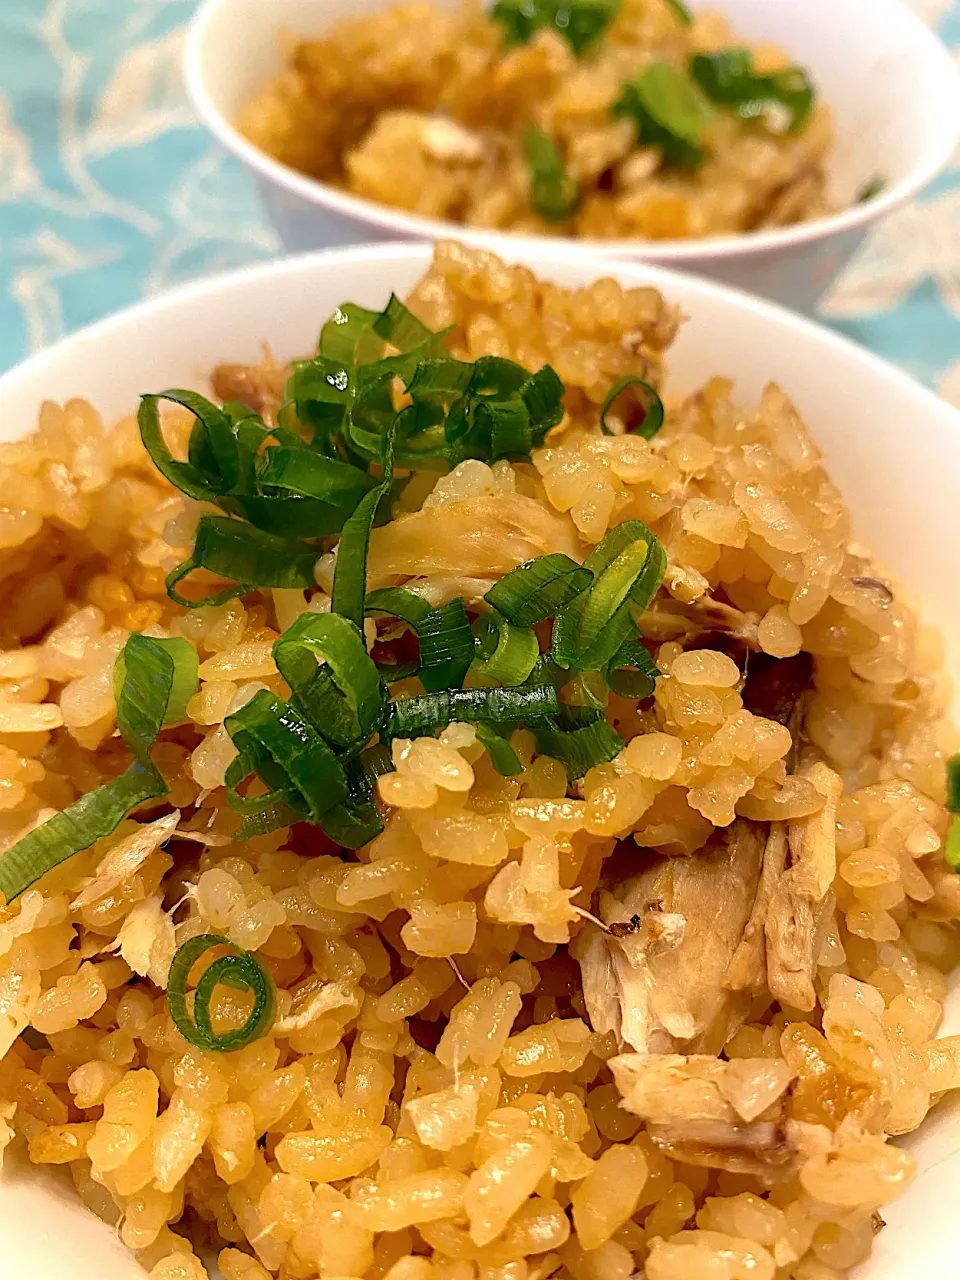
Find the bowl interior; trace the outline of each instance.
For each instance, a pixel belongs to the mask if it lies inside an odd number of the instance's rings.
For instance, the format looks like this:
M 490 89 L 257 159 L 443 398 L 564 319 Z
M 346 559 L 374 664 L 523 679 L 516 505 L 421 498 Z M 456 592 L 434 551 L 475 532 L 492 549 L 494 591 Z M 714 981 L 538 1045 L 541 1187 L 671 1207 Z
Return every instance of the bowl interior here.
M 841 208 L 852 203 L 860 189 L 879 176 L 891 192 L 918 171 L 937 168 L 953 144 L 957 126 L 958 94 L 956 74 L 939 42 L 896 0 L 804 0 L 799 5 L 782 0 L 725 0 L 719 4 L 692 0 L 693 8 L 719 8 L 729 16 L 734 33 L 750 42 L 777 42 L 810 71 L 824 101 L 833 106 L 838 144 L 828 166 L 832 198 Z M 240 109 L 283 64 L 278 33 L 284 31 L 299 37 L 318 37 L 340 18 L 382 11 L 388 0 L 273 0 L 268 6 L 257 0 L 207 0 L 196 34 L 195 73 L 200 92 L 228 130 Z M 433 0 L 440 8 L 455 9 L 459 0 Z
M 842 339 L 764 302 L 655 267 L 622 265 L 612 271 L 625 285 L 654 284 L 690 316 L 670 357 L 670 391 L 692 389 L 715 372 L 733 377 L 742 400 L 749 402 L 771 377 L 782 384 L 810 426 L 855 517 L 860 535 L 922 603 L 923 618 L 944 630 L 951 672 L 960 677 L 960 542 L 954 535 L 960 448 L 960 415 L 898 372 Z M 0 379 L 0 439 L 15 439 L 32 430 L 43 399 L 89 398 L 109 421 L 132 411 L 140 393 L 174 385 L 206 389 L 209 369 L 223 359 L 255 361 L 265 338 L 282 359 L 310 351 L 322 321 L 344 300 L 381 306 L 391 289 L 403 295 L 429 263 L 429 247 L 385 245 L 289 259 L 193 286 L 127 311 L 67 340 Z M 58 1280 L 68 1270 L 74 1280 L 131 1280 L 142 1274 L 110 1231 L 80 1208 L 62 1181 L 12 1162 L 0 1181 L 0 1229 L 5 1249 L 0 1274 Z M 889 1226 L 878 1238 L 874 1257 L 858 1273 L 859 1280 L 938 1280 L 957 1275 L 957 1237 L 951 1190 L 960 1178 L 960 1132 L 953 1121 L 960 1102 L 939 1108 L 907 1142 L 921 1164 L 921 1174 L 903 1197 L 883 1210 Z M 547 247 L 522 255 L 531 268 L 569 287 L 589 283 L 600 273 L 587 259 L 572 260 Z M 943 1034 L 960 1032 L 960 992 L 955 991 L 946 1006 Z

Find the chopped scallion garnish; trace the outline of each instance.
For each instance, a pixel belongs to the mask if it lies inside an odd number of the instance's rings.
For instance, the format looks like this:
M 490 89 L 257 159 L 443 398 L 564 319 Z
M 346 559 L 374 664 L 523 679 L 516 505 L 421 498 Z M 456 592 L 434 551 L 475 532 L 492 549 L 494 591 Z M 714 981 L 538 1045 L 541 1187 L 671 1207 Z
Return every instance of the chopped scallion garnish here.
M 714 114 L 706 97 L 687 73 L 667 62 L 657 61 L 644 68 L 635 80 L 625 84 L 620 97 L 611 109 L 615 117 L 632 119 L 636 124 L 638 144 L 660 147 L 666 163 L 690 168 L 698 166 L 705 157 L 705 136 Z
M 503 735 L 492 725 L 480 722 L 476 726 L 477 739 L 487 751 L 494 768 L 501 776 L 511 777 L 523 773 L 523 765 L 515 750 Z
M 273 654 L 278 670 L 291 688 L 291 704 L 330 742 L 342 748 L 364 745 L 377 730 L 383 715 L 384 691 L 376 666 L 368 654 L 361 631 L 348 618 L 332 613 L 304 613 L 273 644 Z
M 176 603 L 189 609 L 219 604 L 257 588 L 301 588 L 315 586 L 314 567 L 320 550 L 307 542 L 279 537 L 256 528 L 241 520 L 204 514 L 199 521 L 192 555 L 168 574 L 166 580 L 167 594 Z M 180 582 L 201 567 L 234 585 L 196 599 L 182 595 L 177 588 Z
M 275 428 L 238 403 L 218 407 L 192 392 L 175 390 L 143 398 L 139 423 L 145 445 L 162 473 L 188 496 L 218 505 L 225 514 L 200 516 L 192 555 L 166 579 L 170 599 L 186 608 L 218 603 L 260 588 L 312 588 L 321 536 L 340 530 L 330 613 L 307 611 L 273 643 L 273 656 L 290 696 L 262 688 L 223 722 L 238 752 L 224 774 L 227 804 L 242 818 L 235 837 L 242 841 L 306 820 L 346 848 L 361 848 L 384 828 L 374 794 L 377 779 L 392 768 L 391 740 L 433 733 L 455 720 L 473 724 L 496 769 L 509 777 L 523 770 L 506 736 L 513 726 L 528 725 L 576 778 L 623 745 L 602 715 L 609 687 L 631 697 L 648 697 L 658 673 L 636 634 L 636 622 L 661 583 L 666 555 L 643 523 L 629 520 L 611 531 L 581 565 L 561 553 L 539 556 L 505 575 L 485 596 L 491 610 L 472 624 L 462 597 L 435 608 L 409 587 L 390 587 L 366 593 L 367 566 L 372 526 L 390 515 L 395 465 L 448 467 L 468 458 L 528 458 L 563 417 L 564 386 L 549 365 L 532 374 L 512 360 L 490 355 L 471 363 L 450 358 L 442 341 L 394 296 L 381 313 L 344 303 L 323 329 L 316 358 L 297 365 Z M 118 728 L 135 759 L 125 774 L 79 800 L 0 856 L 0 889 L 9 901 L 53 867 L 111 832 L 135 806 L 168 792 L 149 754 L 163 726 L 182 723 L 198 683 L 198 652 L 186 639 L 132 635 L 115 671 Z M 208 1014 L 213 987 L 253 959 L 242 954 L 217 959 L 198 984 L 194 1033 L 210 1048 L 232 1047 L 258 1034 L 260 1012 L 229 1037 L 213 1037 Z M 420 661 L 380 666 L 368 652 L 362 625 L 370 613 L 390 614 L 416 631 Z M 173 457 L 163 433 L 159 405 L 165 397 L 194 415 L 185 460 Z M 637 376 L 616 383 L 601 411 L 601 426 L 625 389 L 643 390 L 643 435 L 653 434 L 663 419 L 659 396 Z M 197 601 L 180 595 L 178 583 L 201 568 L 229 584 Z M 386 682 L 417 675 L 425 694 L 391 700 Z M 553 620 L 552 650 L 542 654 L 535 626 Z M 188 971 L 202 952 L 182 951 L 181 1014 Z M 556 690 L 566 686 L 590 706 L 562 707 Z M 257 975 L 248 967 L 249 985 L 260 1002 Z M 468 670 L 483 687 L 463 689 Z M 397 410 L 401 387 L 410 402 Z
M 948 759 L 946 768 L 947 780 L 947 788 L 946 807 L 951 813 L 960 815 L 960 752 Z
M 578 56 L 599 37 L 619 11 L 619 0 L 498 0 L 492 11 L 492 18 L 503 26 L 507 46 L 527 43 L 538 29 L 546 27 L 557 31 L 566 38 Z
M 474 637 L 462 598 L 457 597 L 437 609 L 431 610 L 417 629 L 420 647 L 420 664 L 418 675 L 425 689 L 429 692 L 460 688 L 474 658 L 475 648 Z
M 484 597 L 488 603 L 516 626 L 531 627 L 559 613 L 578 595 L 589 587 L 593 579 L 593 573 L 561 553 L 550 553 L 523 563 L 500 579 Z
M 630 519 L 609 532 L 583 564 L 594 573 L 594 581 L 589 591 L 577 597 L 554 622 L 552 655 L 557 664 L 564 668 L 604 670 L 636 629 L 636 621 L 649 604 L 662 582 L 666 566 L 666 555 L 660 543 L 641 521 Z
M 571 706 L 565 704 L 555 720 L 545 723 L 534 723 L 530 727 L 536 739 L 538 751 L 559 760 L 565 766 L 570 782 L 582 777 L 591 769 L 612 759 L 623 749 L 624 741 L 607 722 L 600 708 Z
M 555 689 L 551 686 L 517 688 L 492 688 L 446 691 L 392 701 L 382 735 L 385 739 L 417 737 L 430 733 L 453 722 L 504 724 L 533 724 L 559 713 L 560 706 Z
M 693 21 L 693 17 L 691 13 L 683 3 L 679 0 L 666 0 L 667 4 L 680 24 L 685 27 L 691 26 Z
M 710 54 L 696 54 L 691 58 L 690 69 L 694 79 L 711 101 L 733 109 L 743 119 L 764 121 L 775 132 L 797 133 L 805 125 L 814 101 L 814 90 L 806 70 L 796 66 L 771 74 L 760 74 L 755 71 L 752 52 L 747 48 L 729 48 Z
M 513 625 L 496 612 L 479 617 L 475 628 L 478 642 L 476 658 L 472 670 L 483 679 L 509 686 L 523 684 L 530 675 L 540 655 L 537 637 L 531 629 Z
M 338 546 L 332 593 L 332 610 L 353 622 L 358 631 L 362 632 L 366 591 L 366 570 L 370 536 L 379 502 L 389 491 L 393 477 L 394 453 L 394 433 L 392 428 L 386 436 L 383 459 L 383 477 L 379 485 L 364 496 L 344 526 Z
M 294 707 L 266 689 L 260 689 L 247 704 L 226 718 L 225 727 L 242 755 L 252 753 L 251 765 L 262 775 L 261 760 L 266 755 L 285 782 L 284 790 L 294 790 L 294 805 L 305 808 L 311 821 L 320 826 L 325 813 L 348 796 L 343 769 L 332 748 L 318 730 Z M 283 796 L 289 805 L 291 797 Z
M 138 417 L 142 441 L 161 474 L 192 499 L 217 504 L 225 515 L 204 514 L 199 521 L 192 554 L 167 576 L 168 595 L 184 608 L 219 604 L 257 588 L 313 587 L 313 565 L 323 549 L 314 540 L 341 532 L 336 609 L 359 625 L 363 594 L 358 587 L 369 527 L 388 518 L 394 489 L 389 466 L 381 480 L 370 474 L 369 463 L 383 461 L 388 436 L 396 464 L 413 468 L 450 468 L 465 460 L 527 459 L 563 416 L 563 386 L 549 365 L 532 374 L 514 361 L 490 355 L 470 364 L 449 357 L 442 333 L 432 332 L 394 295 L 380 313 L 345 302 L 323 328 L 316 357 L 295 363 L 276 428 L 268 425 L 246 406 L 228 402 L 221 409 L 193 391 L 175 389 L 143 397 Z M 174 457 L 164 435 L 159 406 L 165 399 L 194 415 L 185 460 Z M 179 583 L 201 567 L 231 584 L 197 599 L 180 593 Z M 398 410 L 396 394 L 401 385 L 412 402 Z
M 524 135 L 524 152 L 531 175 L 531 203 L 535 211 L 548 221 L 562 221 L 572 213 L 578 201 L 579 195 L 577 184 L 566 168 L 556 143 L 550 135 L 539 129 L 528 129 Z
M 167 996 L 170 1013 L 180 1034 L 193 1046 L 204 1051 L 225 1052 L 241 1048 L 267 1033 L 275 1018 L 275 995 L 273 982 L 254 955 L 237 947 L 226 938 L 215 934 L 202 934 L 189 939 L 175 953 L 169 972 Z M 210 1007 L 216 987 L 222 984 L 240 990 L 249 990 L 254 997 L 251 1011 L 242 1027 L 224 1032 L 214 1031 Z M 227 947 L 227 954 L 213 960 L 205 969 L 196 986 L 192 1011 L 188 1007 L 186 988 L 190 972 L 209 949 Z
M 167 795 L 167 786 L 148 754 L 165 721 L 182 718 L 186 703 L 196 690 L 196 653 L 186 641 L 163 641 L 132 633 L 122 652 L 123 672 L 117 702 L 117 726 L 135 760 L 123 774 L 85 795 L 25 836 L 0 856 L 0 890 L 8 904 L 54 867 L 112 833 L 132 810 L 143 802 Z M 186 657 L 183 644 L 193 652 L 192 660 Z
M 627 375 L 617 380 L 606 397 L 601 408 L 600 419 L 601 430 L 606 434 L 612 434 L 606 420 L 609 413 L 622 421 L 626 433 L 639 435 L 650 440 L 662 427 L 664 420 L 664 406 L 657 391 L 646 381 L 637 375 Z
M 949 825 L 945 841 L 944 853 L 947 864 L 956 872 L 960 873 L 960 817 L 954 817 Z
M 417 674 L 428 692 L 460 687 L 474 657 L 475 642 L 462 599 L 456 598 L 436 610 L 419 595 L 404 588 L 384 588 L 369 593 L 366 599 L 366 612 L 392 615 L 411 625 L 419 638 L 420 662 L 407 674 Z
M 640 700 L 650 697 L 654 692 L 656 680 L 660 673 L 648 651 L 639 640 L 632 639 L 625 642 L 610 661 L 605 674 L 609 687 L 620 696 Z

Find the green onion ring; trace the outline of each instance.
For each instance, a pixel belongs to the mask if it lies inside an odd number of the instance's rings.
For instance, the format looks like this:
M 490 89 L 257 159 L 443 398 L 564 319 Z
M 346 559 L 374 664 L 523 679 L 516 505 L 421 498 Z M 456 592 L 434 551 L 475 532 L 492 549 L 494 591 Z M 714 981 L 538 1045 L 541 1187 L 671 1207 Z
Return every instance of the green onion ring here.
M 191 938 L 180 947 L 173 958 L 168 977 L 168 1004 L 171 1016 L 179 1032 L 191 1045 L 204 1051 L 225 1052 L 241 1048 L 267 1033 L 275 1019 L 275 995 L 273 982 L 256 958 L 218 934 L 203 934 Z M 254 995 L 254 1005 L 243 1027 L 223 1033 L 214 1032 L 209 1007 L 216 986 L 222 983 L 237 989 L 251 990 Z M 213 961 L 201 977 L 196 987 L 192 1018 L 187 1008 L 186 985 L 191 971 L 198 960 L 209 948 L 225 945 L 231 953 Z
M 602 405 L 600 413 L 600 424 L 602 432 L 607 435 L 614 434 L 607 425 L 606 418 L 617 400 L 628 386 L 637 386 L 643 389 L 646 394 L 647 403 L 644 407 L 644 417 L 636 427 L 624 422 L 626 434 L 636 434 L 645 439 L 653 439 L 664 423 L 664 406 L 659 394 L 650 384 L 638 375 L 626 375 L 615 382 Z

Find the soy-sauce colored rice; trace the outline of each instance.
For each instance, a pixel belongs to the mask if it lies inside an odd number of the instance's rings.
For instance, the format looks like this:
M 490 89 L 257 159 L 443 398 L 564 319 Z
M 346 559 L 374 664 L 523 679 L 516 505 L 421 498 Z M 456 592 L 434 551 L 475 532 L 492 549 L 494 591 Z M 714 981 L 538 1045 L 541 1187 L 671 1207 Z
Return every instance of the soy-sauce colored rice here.
M 655 439 L 598 434 L 598 408 L 615 379 L 631 371 L 655 380 L 680 318 L 654 289 L 624 289 L 611 280 L 568 292 L 483 253 L 443 243 L 410 304 L 464 358 L 503 353 L 533 368 L 549 360 L 567 385 L 567 417 L 529 464 L 467 462 L 450 475 L 415 477 L 394 520 L 373 535 L 370 586 L 417 578 L 429 599 L 478 598 L 511 566 L 548 550 L 581 556 L 626 517 L 647 521 L 670 553 L 666 582 L 641 623 L 663 673 L 652 701 L 609 700 L 626 749 L 574 787 L 524 730 L 513 735 L 524 773 L 500 778 L 468 724 L 394 747 L 396 771 L 380 781 L 387 831 L 354 856 L 302 825 L 241 843 L 221 786 L 233 749 L 222 720 L 262 686 L 281 691 L 270 644 L 305 609 L 326 607 L 331 557 L 318 563 L 319 593 L 272 591 L 187 614 L 165 598 L 163 574 L 183 557 L 199 513 L 153 471 L 131 418 L 107 428 L 87 403 L 45 404 L 35 433 L 0 450 L 0 846 L 123 769 L 127 756 L 114 731 L 113 661 L 131 629 L 186 637 L 199 649 L 201 684 L 182 727 L 164 730 L 155 755 L 170 797 L 50 874 L 0 915 L 0 1090 L 3 1143 L 24 1143 L 33 1162 L 66 1165 L 84 1203 L 116 1227 L 154 1280 L 202 1280 L 217 1260 L 226 1279 L 624 1280 L 642 1270 L 649 1280 L 836 1280 L 869 1254 L 884 1206 L 912 1177 L 913 1159 L 887 1138 L 914 1130 L 941 1093 L 960 1086 L 960 1036 L 935 1040 L 948 973 L 959 960 L 960 881 L 944 863 L 944 760 L 956 747 L 939 640 L 855 539 L 841 498 L 787 396 L 771 384 L 755 406 L 738 406 L 722 376 L 669 408 Z M 266 1037 L 226 1055 L 191 1050 L 172 1024 L 164 988 L 175 947 L 211 931 L 256 954 L 277 985 L 279 1019 Z M 284 373 L 270 360 L 256 369 L 220 366 L 214 385 L 273 410 Z M 233 1027 L 246 1015 L 239 992 L 218 988 L 214 1023 Z
M 816 102 L 806 122 L 794 133 L 718 108 L 704 139 L 706 159 L 694 168 L 665 162 L 659 147 L 638 144 L 634 123 L 612 111 L 626 84 L 655 60 L 684 70 L 692 55 L 745 46 L 721 12 L 701 11 L 686 26 L 669 0 L 622 0 L 613 22 L 579 58 L 557 30 L 540 29 L 527 44 L 504 48 L 504 27 L 473 2 L 454 10 L 414 0 L 334 23 L 322 38 L 296 41 L 284 31 L 285 67 L 241 112 L 238 126 L 251 141 L 282 162 L 361 197 L 421 215 L 506 231 L 598 238 L 673 239 L 747 232 L 805 221 L 831 212 L 824 165 L 834 142 L 829 104 Z M 523 138 L 532 127 L 552 138 L 580 195 L 569 217 L 541 216 L 535 207 Z M 751 49 L 758 74 L 777 74 L 792 65 L 789 52 L 764 44 Z

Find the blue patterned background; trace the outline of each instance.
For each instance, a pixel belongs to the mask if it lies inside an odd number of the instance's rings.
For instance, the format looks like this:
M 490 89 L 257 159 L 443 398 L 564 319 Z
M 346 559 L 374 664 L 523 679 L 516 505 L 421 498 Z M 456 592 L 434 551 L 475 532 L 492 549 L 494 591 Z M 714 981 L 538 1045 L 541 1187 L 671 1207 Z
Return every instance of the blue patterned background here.
M 197 0 L 0 0 L 0 370 L 68 332 L 145 295 L 155 294 L 184 280 L 272 256 L 280 249 L 274 233 L 265 222 L 243 169 L 213 144 L 194 119 L 179 79 L 183 31 Z M 913 204 L 877 228 L 825 301 L 821 317 L 897 363 L 960 405 L 960 155 L 956 155 L 952 167 Z M 908 0 L 913 7 L 960 57 L 960 0 Z

